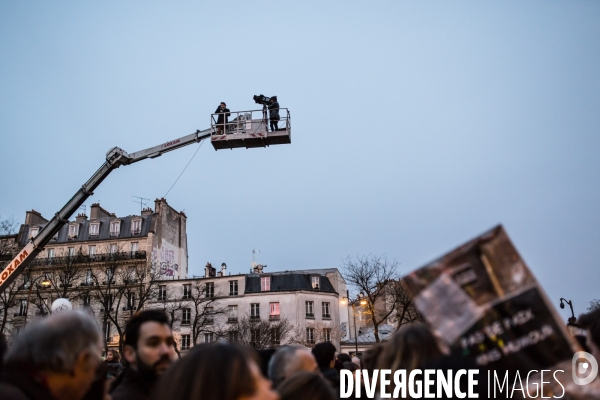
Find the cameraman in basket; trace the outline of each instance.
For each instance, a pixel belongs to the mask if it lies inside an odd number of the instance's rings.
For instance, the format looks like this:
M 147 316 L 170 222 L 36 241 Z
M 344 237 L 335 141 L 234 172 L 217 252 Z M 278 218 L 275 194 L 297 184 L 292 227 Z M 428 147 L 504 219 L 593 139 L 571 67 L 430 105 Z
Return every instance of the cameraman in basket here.
M 280 107 L 278 102 L 277 101 L 277 96 L 272 96 L 270 99 L 268 106 L 270 119 L 270 127 L 273 132 L 278 130 L 278 122 L 280 119 L 279 113 L 279 109 Z
M 230 114 L 230 110 L 226 108 L 226 104 L 225 102 L 221 102 L 218 108 L 216 109 L 215 114 L 218 114 L 217 125 L 217 135 L 221 135 L 222 133 L 226 133 L 226 129 L 225 129 L 228 122 L 228 118 Z

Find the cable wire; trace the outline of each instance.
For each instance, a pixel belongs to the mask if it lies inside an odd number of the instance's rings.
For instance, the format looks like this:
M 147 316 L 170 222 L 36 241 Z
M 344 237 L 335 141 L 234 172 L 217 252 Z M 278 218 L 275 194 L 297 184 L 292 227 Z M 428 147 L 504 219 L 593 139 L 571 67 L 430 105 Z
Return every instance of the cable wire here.
M 183 170 L 170 188 L 167 192 L 163 197 L 164 199 L 168 195 L 171 190 L 175 185 L 178 181 L 189 165 L 201 147 L 204 142 L 203 140 L 198 147 L 196 151 L 193 155 L 190 160 L 184 168 Z

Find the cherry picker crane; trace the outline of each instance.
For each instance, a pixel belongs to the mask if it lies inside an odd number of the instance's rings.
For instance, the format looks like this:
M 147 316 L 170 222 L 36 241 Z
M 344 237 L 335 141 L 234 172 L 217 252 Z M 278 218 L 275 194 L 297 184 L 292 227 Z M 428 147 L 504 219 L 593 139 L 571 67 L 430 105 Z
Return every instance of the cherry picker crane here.
M 148 158 L 156 158 L 168 152 L 211 138 L 211 143 L 216 150 L 243 147 L 247 148 L 264 147 L 274 144 L 284 144 L 291 143 L 291 130 L 289 113 L 288 109 L 279 109 L 283 116 L 284 127 L 273 132 L 268 131 L 267 122 L 262 115 L 263 110 L 257 110 L 231 113 L 238 115 L 224 127 L 224 134 L 217 135 L 215 114 L 211 115 L 212 121 L 210 128 L 202 131 L 198 130 L 194 133 L 133 153 L 129 153 L 118 147 L 114 147 L 107 152 L 105 162 L 46 225 L 37 236 L 30 239 L 26 246 L 22 248 L 0 274 L 0 294 L 4 291 L 19 275 L 32 260 L 42 251 L 44 247 L 84 202 L 91 196 L 93 192 L 112 171 L 122 166 L 130 165 Z

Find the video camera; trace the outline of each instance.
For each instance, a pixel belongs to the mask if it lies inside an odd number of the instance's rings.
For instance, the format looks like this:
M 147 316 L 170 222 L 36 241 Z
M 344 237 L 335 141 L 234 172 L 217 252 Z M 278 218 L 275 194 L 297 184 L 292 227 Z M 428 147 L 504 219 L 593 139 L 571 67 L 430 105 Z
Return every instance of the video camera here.
M 253 97 L 254 101 L 258 104 L 267 105 L 270 103 L 271 99 L 270 97 L 267 97 L 261 94 L 259 95 L 254 95 Z

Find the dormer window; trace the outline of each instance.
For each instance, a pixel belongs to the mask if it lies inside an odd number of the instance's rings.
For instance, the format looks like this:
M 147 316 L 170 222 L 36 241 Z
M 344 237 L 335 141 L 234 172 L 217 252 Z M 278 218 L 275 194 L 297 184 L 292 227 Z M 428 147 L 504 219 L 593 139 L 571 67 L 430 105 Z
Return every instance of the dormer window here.
M 58 240 L 59 232 L 56 232 L 51 239 L 52 241 L 56 241 Z
M 312 288 L 318 290 L 319 288 L 319 283 L 320 277 L 318 276 L 311 276 L 311 280 Z
M 29 233 L 30 238 L 32 238 L 36 237 L 39 232 L 39 227 L 30 227 L 30 235 Z
M 120 233 L 120 221 L 111 221 L 110 224 L 110 236 L 113 237 L 118 237 Z
M 79 229 L 79 223 L 74 223 L 76 224 L 70 224 L 69 227 L 69 239 L 74 239 L 78 237 Z
M 99 231 L 100 223 L 98 222 L 91 222 L 89 228 L 89 235 L 90 237 L 97 236 L 99 235 Z
M 134 235 L 139 235 L 141 232 L 141 226 L 142 220 L 140 219 L 132 219 L 131 224 L 131 234 Z
M 262 277 L 261 278 L 261 291 L 270 291 L 270 287 L 271 277 L 269 276 L 264 276 Z

